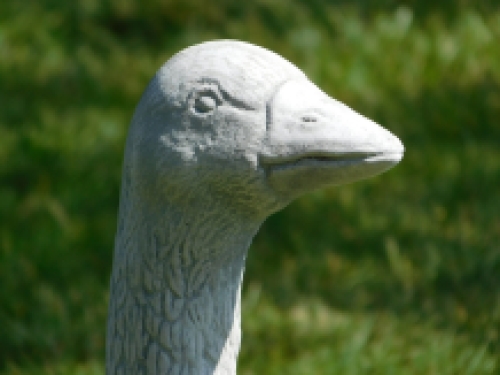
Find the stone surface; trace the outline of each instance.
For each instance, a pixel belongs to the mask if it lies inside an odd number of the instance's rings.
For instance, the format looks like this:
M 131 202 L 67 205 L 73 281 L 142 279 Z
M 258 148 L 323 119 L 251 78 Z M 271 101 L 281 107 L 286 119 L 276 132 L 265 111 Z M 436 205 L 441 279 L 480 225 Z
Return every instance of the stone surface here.
M 240 291 L 247 249 L 262 222 L 272 213 L 282 208 L 299 195 L 325 186 L 346 183 L 378 174 L 399 162 L 403 154 L 402 143 L 388 131 L 322 92 L 295 66 L 281 57 L 263 48 L 237 41 L 213 41 L 190 47 L 176 54 L 157 72 L 140 100 L 132 120 L 126 145 L 117 232 L 115 242 L 107 336 L 106 374 L 235 374 L 240 342 Z

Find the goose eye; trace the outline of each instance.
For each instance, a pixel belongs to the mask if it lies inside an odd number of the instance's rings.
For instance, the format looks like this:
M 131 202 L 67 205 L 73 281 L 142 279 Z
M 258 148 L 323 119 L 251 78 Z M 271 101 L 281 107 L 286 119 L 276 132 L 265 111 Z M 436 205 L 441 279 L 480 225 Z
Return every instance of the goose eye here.
M 204 114 L 208 113 L 212 111 L 218 106 L 218 102 L 216 98 L 208 93 L 199 96 L 195 99 L 194 104 L 194 109 L 197 113 Z

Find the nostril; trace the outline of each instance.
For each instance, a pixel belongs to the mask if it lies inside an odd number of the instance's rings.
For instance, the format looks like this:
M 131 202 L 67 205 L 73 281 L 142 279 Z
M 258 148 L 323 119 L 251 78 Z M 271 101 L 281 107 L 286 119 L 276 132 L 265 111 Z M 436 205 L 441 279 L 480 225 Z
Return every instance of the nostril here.
M 309 115 L 305 115 L 300 119 L 305 123 L 312 123 L 317 122 L 317 118 L 315 116 Z

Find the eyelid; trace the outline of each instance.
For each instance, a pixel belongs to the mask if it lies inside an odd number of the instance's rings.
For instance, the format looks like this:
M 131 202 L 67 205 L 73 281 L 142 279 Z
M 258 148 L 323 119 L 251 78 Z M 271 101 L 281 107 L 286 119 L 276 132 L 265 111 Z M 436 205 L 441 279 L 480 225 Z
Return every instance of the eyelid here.
M 241 109 L 248 110 L 255 110 L 256 108 L 240 99 L 234 97 L 221 87 L 219 83 L 215 81 L 202 81 L 199 87 L 194 91 L 192 95 L 195 99 L 207 94 L 212 97 L 216 100 L 218 106 L 225 102 L 229 103 L 233 106 Z
M 217 83 L 207 82 L 205 82 L 200 85 L 200 87 L 196 89 L 194 93 L 195 97 L 199 97 L 203 95 L 207 95 L 212 96 L 221 104 L 223 100 L 223 96 L 220 87 Z
M 214 111 L 219 106 L 223 103 L 223 99 L 220 92 L 218 85 L 210 83 L 202 83 L 202 84 L 194 88 L 189 95 L 188 100 L 189 106 L 192 112 L 198 115 L 205 115 Z M 209 100 L 207 103 L 206 99 L 213 100 L 213 105 L 206 105 L 211 102 Z M 207 98 L 204 100 L 202 99 Z
M 199 89 L 195 95 L 195 98 L 199 98 L 204 96 L 208 96 L 214 99 L 218 105 L 222 104 L 223 100 L 218 90 L 213 90 L 213 88 L 211 87 L 205 87 L 200 90 Z

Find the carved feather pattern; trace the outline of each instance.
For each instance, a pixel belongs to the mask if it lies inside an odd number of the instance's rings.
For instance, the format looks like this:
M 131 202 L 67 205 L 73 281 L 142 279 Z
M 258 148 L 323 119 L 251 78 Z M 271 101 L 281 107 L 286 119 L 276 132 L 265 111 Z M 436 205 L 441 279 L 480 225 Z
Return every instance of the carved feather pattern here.
M 210 223 L 213 218 L 209 213 L 199 217 L 193 227 L 199 228 L 199 232 L 188 240 L 179 234 L 180 228 L 186 227 L 185 220 L 179 220 L 173 227 L 165 225 L 163 230 L 143 224 L 137 225 L 138 220 L 127 215 L 132 202 L 119 208 L 126 216 L 121 225 L 122 235 L 116 244 L 114 268 L 111 280 L 111 292 L 109 314 L 108 332 L 107 351 L 107 375 L 121 374 L 128 375 L 145 374 L 149 375 L 164 374 L 204 374 L 210 368 L 221 374 L 235 370 L 217 367 L 222 354 L 236 357 L 240 340 L 227 341 L 227 335 L 234 323 L 233 310 L 237 299 L 238 287 L 225 272 L 213 271 L 223 264 L 230 265 L 231 254 L 226 254 L 213 246 L 227 240 L 225 232 L 230 226 L 223 222 L 217 223 L 221 229 L 209 231 L 203 223 Z M 219 295 L 234 295 L 226 301 L 220 300 Z M 239 338 L 239 330 L 233 335 Z

